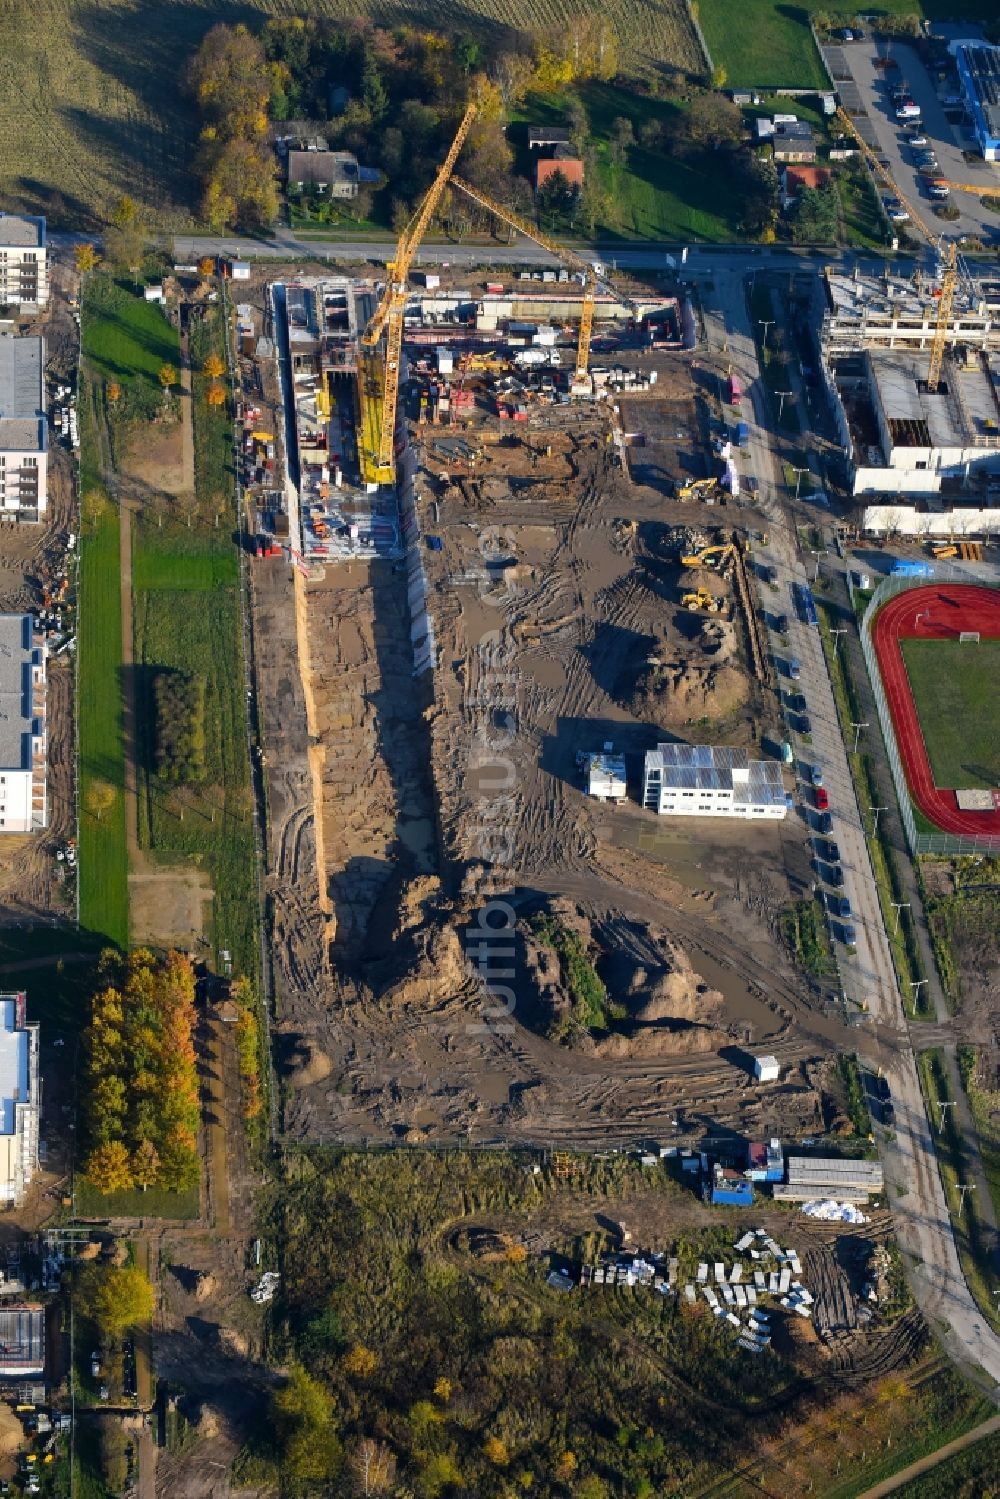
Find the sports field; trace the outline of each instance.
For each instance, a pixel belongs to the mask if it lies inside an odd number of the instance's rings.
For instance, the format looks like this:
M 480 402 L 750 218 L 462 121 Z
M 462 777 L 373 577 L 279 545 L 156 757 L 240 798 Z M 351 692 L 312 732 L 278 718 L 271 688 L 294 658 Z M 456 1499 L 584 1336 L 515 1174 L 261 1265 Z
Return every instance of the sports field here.
M 948 789 L 993 788 L 1000 784 L 1000 698 L 995 687 L 1000 679 L 1000 641 L 983 641 L 978 644 L 960 644 L 954 640 L 902 639 L 900 643 L 911 692 L 916 707 L 935 786 Z

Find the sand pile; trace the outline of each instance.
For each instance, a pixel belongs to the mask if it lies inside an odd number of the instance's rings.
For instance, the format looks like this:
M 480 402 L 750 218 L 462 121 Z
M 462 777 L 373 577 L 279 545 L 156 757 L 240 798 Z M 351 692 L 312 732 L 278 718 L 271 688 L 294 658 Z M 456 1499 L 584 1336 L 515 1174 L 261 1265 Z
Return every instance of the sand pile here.
M 611 996 L 627 1008 L 628 1018 L 620 1030 L 596 1042 L 597 1054 L 608 1056 L 635 1055 L 690 1055 L 711 1051 L 726 1043 L 726 1033 L 719 1023 L 726 1002 L 722 993 L 706 984 L 694 968 L 686 952 L 675 943 L 665 947 L 665 966 L 651 971 L 642 965 L 636 965 L 626 983 Z
M 631 698 L 625 705 L 635 717 L 670 730 L 682 728 L 692 723 L 727 718 L 744 706 L 749 696 L 749 682 L 740 669 L 725 660 L 704 664 L 687 661 L 657 661 L 647 664 L 638 677 Z M 722 641 L 712 647 L 721 654 L 725 648 Z

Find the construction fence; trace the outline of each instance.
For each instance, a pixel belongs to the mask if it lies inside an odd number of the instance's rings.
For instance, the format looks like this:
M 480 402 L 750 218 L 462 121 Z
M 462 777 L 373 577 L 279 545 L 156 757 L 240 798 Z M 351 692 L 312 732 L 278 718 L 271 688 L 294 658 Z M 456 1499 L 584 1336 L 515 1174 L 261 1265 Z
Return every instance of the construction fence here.
M 876 614 L 887 601 L 905 590 L 927 586 L 927 578 L 905 577 L 890 577 L 882 580 L 873 593 L 861 621 L 860 636 L 897 797 L 901 818 L 912 855 L 963 856 L 1000 853 L 1000 835 L 989 835 L 973 838 L 942 832 L 925 832 L 917 828 L 912 801 L 898 747 L 891 715 L 885 695 L 879 664 L 871 633 Z M 937 562 L 933 579 L 938 582 L 969 583 L 969 575 Z M 854 588 L 848 573 L 848 584 L 853 600 Z

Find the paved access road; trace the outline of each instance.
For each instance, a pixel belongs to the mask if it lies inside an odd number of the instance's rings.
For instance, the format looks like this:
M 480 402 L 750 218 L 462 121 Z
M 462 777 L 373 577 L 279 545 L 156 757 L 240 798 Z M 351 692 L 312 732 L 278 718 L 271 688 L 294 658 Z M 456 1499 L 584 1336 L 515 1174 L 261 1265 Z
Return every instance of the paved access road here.
M 751 425 L 751 461 L 768 500 L 770 546 L 761 557 L 775 568 L 777 583 L 775 610 L 789 615 L 788 642 L 773 638 L 775 655 L 783 660 L 794 654 L 802 661 L 799 683 L 782 678 L 783 688 L 803 691 L 812 725 L 811 741 L 792 738 L 799 769 L 821 764 L 845 878 L 843 889 L 851 903 L 857 940 L 855 953 L 837 943 L 843 989 L 850 999 L 867 1002 L 869 1018 L 858 1028 L 858 1050 L 873 1067 L 881 1065 L 889 1081 L 895 1110 L 894 1138 L 880 1129 L 876 1132 L 886 1180 L 886 1193 L 900 1246 L 916 1266 L 912 1279 L 919 1305 L 955 1359 L 982 1367 L 1000 1387 L 1000 1342 L 976 1306 L 961 1272 L 912 1050 L 868 852 L 867 831 L 862 825 L 818 631 L 796 616 L 790 594 L 792 582 L 809 582 L 785 499 L 781 474 L 771 447 L 767 401 L 747 312 L 742 274 L 717 274 L 713 308 L 704 314 L 709 345 L 721 349 L 743 375 L 750 399 L 744 402 L 744 417 Z M 800 781 L 796 806 L 812 802 L 811 794 Z

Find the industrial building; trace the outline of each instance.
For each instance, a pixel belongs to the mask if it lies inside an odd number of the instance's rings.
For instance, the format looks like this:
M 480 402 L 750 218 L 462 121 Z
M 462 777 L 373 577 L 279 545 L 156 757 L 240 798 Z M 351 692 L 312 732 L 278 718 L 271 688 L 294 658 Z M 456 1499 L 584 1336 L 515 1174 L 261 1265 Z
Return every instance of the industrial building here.
M 48 822 L 46 764 L 46 648 L 43 637 L 35 632 L 31 614 L 0 615 L 0 833 L 31 833 L 43 829 Z
M 661 743 L 644 757 L 643 806 L 662 815 L 707 816 L 783 819 L 788 811 L 780 766 L 775 762 L 751 761 L 744 750 L 729 747 Z
M 915 495 L 939 493 L 946 481 L 955 480 L 965 485 L 1000 477 L 1000 355 L 969 350 L 961 362 L 955 357 L 946 360 L 943 377 L 934 393 L 927 389 L 928 355 L 901 350 L 874 349 L 863 352 L 855 379 L 843 371 L 838 381 L 847 414 L 853 452 L 853 490 L 856 495 Z
M 716 1163 L 713 1167 L 709 1190 L 709 1199 L 712 1205 L 753 1206 L 753 1183 L 739 1172 Z
M 959 497 L 950 502 L 942 495 L 924 497 L 918 500 L 900 501 L 890 499 L 868 505 L 864 508 L 861 528 L 864 534 L 872 537 L 925 539 L 952 542 L 1000 535 L 1000 489 L 995 494 L 986 494 L 980 504 L 963 504 Z
M 2 335 L 0 339 L 0 515 L 24 522 L 38 522 L 44 517 L 47 506 L 47 421 L 44 404 L 44 379 L 45 351 L 43 338 Z
M 9 1207 L 18 1204 L 37 1167 L 38 1153 L 40 1095 L 39 1074 L 39 1028 L 37 1024 L 27 1024 L 25 1017 L 26 995 L 22 993 L 0 995 L 0 1202 Z
M 852 274 L 827 266 L 822 274 L 826 305 L 819 339 L 826 364 L 832 372 L 839 357 L 873 348 L 906 349 L 929 353 L 936 329 L 939 308 L 938 283 L 918 270 L 913 275 L 902 275 L 887 266 L 882 274 L 865 273 L 856 262 Z M 972 267 L 967 267 L 971 277 L 958 286 L 947 326 L 947 344 L 1000 353 L 1000 282 L 987 272 L 977 277 Z
M 584 757 L 584 775 L 587 795 L 602 801 L 624 801 L 627 796 L 626 768 L 624 755 L 615 753 L 609 742 L 601 753 L 587 753 Z
M 884 1189 L 883 1169 L 879 1161 L 836 1157 L 809 1157 L 789 1156 L 787 1163 L 787 1182 L 774 1187 L 775 1200 L 796 1201 L 830 1198 L 842 1202 L 863 1202 Z
M 1000 161 L 1000 47 L 970 41 L 955 45 L 954 53 L 963 92 L 977 141 L 985 161 Z
M 48 302 L 46 221 L 44 217 L 24 216 L 0 213 L 0 306 L 17 307 L 22 314 L 36 311 Z
M 748 1141 L 746 1176 L 750 1181 L 776 1183 L 782 1181 L 784 1176 L 784 1156 L 780 1139 L 772 1138 L 767 1142 Z
M 43 1376 L 45 1371 L 45 1312 L 41 1304 L 6 1304 L 0 1308 L 0 1380 L 7 1382 L 21 1381 L 26 1378 Z

